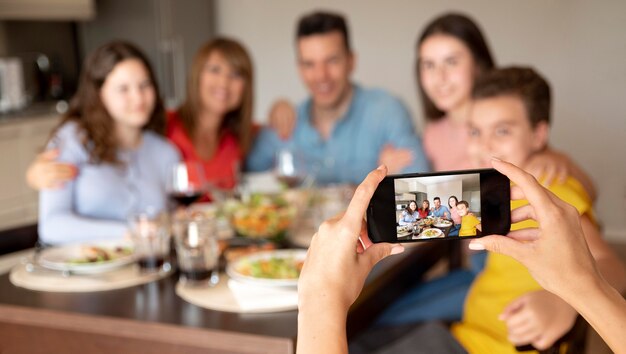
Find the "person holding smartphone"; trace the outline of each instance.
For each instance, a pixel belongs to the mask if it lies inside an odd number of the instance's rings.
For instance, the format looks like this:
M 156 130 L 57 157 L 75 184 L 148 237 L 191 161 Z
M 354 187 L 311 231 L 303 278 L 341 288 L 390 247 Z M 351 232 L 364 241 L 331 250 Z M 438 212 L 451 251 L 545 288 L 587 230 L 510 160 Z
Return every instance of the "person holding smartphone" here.
M 513 211 L 512 221 L 535 219 L 540 223 L 538 228 L 515 231 L 506 236 L 494 235 L 472 240 L 470 244 L 472 249 L 485 249 L 512 257 L 527 267 L 534 278 L 547 290 L 562 298 L 575 308 L 598 332 L 615 353 L 626 353 L 626 343 L 622 339 L 626 323 L 626 301 L 601 275 L 586 243 L 577 210 L 544 188 L 529 174 L 512 164 L 493 159 L 493 167 L 510 178 L 517 185 L 511 188 L 513 199 L 527 199 L 529 204 Z M 364 230 L 362 217 L 377 186 L 387 173 L 383 165 L 369 174 L 359 187 L 345 214 L 328 220 L 322 224 L 313 239 L 299 279 L 298 354 L 317 353 L 348 353 L 345 328 L 348 309 L 358 296 L 366 277 L 377 262 L 389 256 L 403 252 L 402 245 L 385 243 L 372 244 Z

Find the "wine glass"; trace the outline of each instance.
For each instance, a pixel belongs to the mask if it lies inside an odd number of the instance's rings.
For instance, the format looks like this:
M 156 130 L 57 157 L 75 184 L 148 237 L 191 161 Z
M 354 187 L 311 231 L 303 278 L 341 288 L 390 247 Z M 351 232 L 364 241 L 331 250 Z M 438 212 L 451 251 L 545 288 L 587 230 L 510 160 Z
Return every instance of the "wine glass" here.
M 301 185 L 306 176 L 304 165 L 301 156 L 289 149 L 281 149 L 276 153 L 275 167 L 274 171 L 277 179 L 289 188 L 295 188 Z
M 199 199 L 206 192 L 207 186 L 207 182 L 203 167 L 200 163 L 194 162 L 181 162 L 173 166 L 168 180 L 168 184 L 167 188 L 169 197 L 179 206 L 187 207 L 188 206 Z

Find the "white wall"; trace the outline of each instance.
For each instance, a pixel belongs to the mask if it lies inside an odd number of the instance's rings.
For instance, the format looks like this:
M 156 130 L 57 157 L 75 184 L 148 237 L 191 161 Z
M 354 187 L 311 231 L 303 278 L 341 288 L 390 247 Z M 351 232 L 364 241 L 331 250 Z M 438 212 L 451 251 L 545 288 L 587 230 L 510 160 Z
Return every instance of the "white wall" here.
M 463 189 L 462 188 L 462 180 L 454 180 L 433 184 L 426 184 L 426 192 L 432 208 L 433 204 L 433 199 L 436 197 L 440 197 L 441 201 L 441 204 L 447 207 L 447 202 L 449 197 L 453 195 L 458 197 L 462 196 Z
M 526 1 L 497 1 L 480 0 L 458 1 L 444 0 L 436 2 L 405 0 L 392 1 L 346 0 L 339 2 L 324 0 L 267 0 L 259 1 L 237 0 L 217 0 L 217 32 L 241 39 L 252 52 L 256 67 L 256 118 L 263 123 L 271 102 L 278 96 L 284 96 L 296 101 L 305 97 L 305 91 L 297 76 L 293 46 L 295 22 L 301 14 L 317 8 L 338 10 L 348 15 L 353 44 L 358 56 L 355 80 L 365 85 L 384 87 L 402 98 L 412 110 L 418 129 L 423 123 L 416 94 L 413 69 L 415 57 L 414 48 L 417 35 L 426 22 L 443 11 L 456 10 L 468 13 L 479 22 L 500 65 L 517 64 L 533 65 L 551 80 L 554 91 L 554 125 L 551 139 L 553 146 L 568 153 L 590 173 L 599 187 L 600 197 L 597 203 L 598 216 L 605 226 L 605 233 L 609 238 L 626 240 L 626 95 L 626 1 L 608 0 L 597 2 L 580 0 Z

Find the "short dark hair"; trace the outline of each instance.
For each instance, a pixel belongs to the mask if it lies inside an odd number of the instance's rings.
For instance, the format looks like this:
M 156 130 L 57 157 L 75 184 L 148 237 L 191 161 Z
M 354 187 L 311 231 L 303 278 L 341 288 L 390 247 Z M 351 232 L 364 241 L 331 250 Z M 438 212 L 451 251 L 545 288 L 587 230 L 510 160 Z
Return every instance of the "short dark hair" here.
M 465 205 L 465 207 L 469 209 L 469 203 L 467 201 L 463 200 L 459 201 L 457 204 L 457 206 L 460 205 Z
M 300 18 L 297 26 L 296 41 L 303 37 L 322 34 L 325 34 L 337 31 L 341 33 L 347 51 L 351 52 L 351 48 L 347 23 L 343 15 L 336 13 L 321 11 L 316 11 Z
M 433 201 L 437 200 L 441 201 L 440 198 L 441 197 L 435 197 L 433 200 Z
M 490 70 L 495 67 L 495 62 L 492 56 L 484 36 L 476 23 L 469 17 L 463 14 L 457 13 L 446 13 L 432 20 L 424 29 L 420 35 L 417 44 L 417 50 L 425 40 L 434 35 L 441 34 L 451 36 L 459 40 L 469 48 L 479 73 L 478 76 L 484 72 Z M 426 119 L 431 121 L 435 121 L 445 116 L 445 112 L 439 110 L 425 92 L 421 84 L 419 65 L 419 56 L 416 65 L 416 73 L 417 83 L 419 90 Z
M 472 94 L 472 98 L 476 100 L 480 99 L 511 95 L 521 99 L 527 112 L 528 118 L 532 127 L 536 127 L 538 123 L 543 122 L 550 123 L 551 98 L 551 90 L 549 84 L 540 74 L 530 67 L 508 67 L 494 70 L 481 76 L 475 83 Z

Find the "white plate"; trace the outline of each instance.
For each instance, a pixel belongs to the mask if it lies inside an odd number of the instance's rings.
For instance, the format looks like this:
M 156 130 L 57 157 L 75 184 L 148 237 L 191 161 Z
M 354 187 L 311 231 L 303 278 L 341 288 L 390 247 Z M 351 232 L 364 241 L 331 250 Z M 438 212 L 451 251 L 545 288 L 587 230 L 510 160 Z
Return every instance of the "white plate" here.
M 76 264 L 69 262 L 73 259 L 78 259 L 84 257 L 84 248 L 91 246 L 99 247 L 107 249 L 113 249 L 117 247 L 132 248 L 132 243 L 125 241 L 102 241 L 90 243 L 72 244 L 44 249 L 38 257 L 38 262 L 43 266 L 47 268 L 62 271 L 68 271 L 79 274 L 94 274 L 106 272 L 134 262 L 135 258 L 133 254 L 126 255 L 109 261 Z
M 298 249 L 288 249 L 284 250 L 268 251 L 256 253 L 238 258 L 227 265 L 226 272 L 230 277 L 236 280 L 252 284 L 266 286 L 289 286 L 293 287 L 297 286 L 298 279 L 282 279 L 260 278 L 242 274 L 238 270 L 242 263 L 274 258 L 292 258 L 299 261 L 303 261 L 306 257 L 306 250 Z
M 412 238 L 417 239 L 423 239 L 438 238 L 443 236 L 443 232 L 439 229 L 434 228 L 430 228 L 423 231 L 422 232 L 419 236 L 415 236 Z M 428 230 L 433 230 L 436 232 L 436 236 L 428 236 L 424 235 L 424 231 L 425 232 Z
M 452 225 L 452 223 L 450 222 L 441 222 L 433 225 L 436 227 L 448 227 Z

